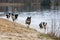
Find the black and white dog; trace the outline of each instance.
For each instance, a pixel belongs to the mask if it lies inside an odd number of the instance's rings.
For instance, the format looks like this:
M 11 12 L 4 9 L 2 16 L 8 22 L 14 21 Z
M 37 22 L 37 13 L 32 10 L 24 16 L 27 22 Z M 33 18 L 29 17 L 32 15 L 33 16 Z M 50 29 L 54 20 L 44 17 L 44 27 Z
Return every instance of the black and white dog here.
M 5 15 L 7 16 L 5 17 L 10 18 L 11 17 L 14 22 L 18 17 L 18 14 L 9 13 Z
M 39 24 L 40 28 L 44 28 L 46 30 L 47 23 L 46 22 L 42 22 Z
M 6 14 L 6 17 L 9 18 L 10 18 L 10 13 Z
M 12 14 L 12 16 L 11 16 L 13 21 L 14 21 L 18 18 L 18 14 Z
M 31 17 L 27 17 L 26 22 L 24 23 L 28 24 L 28 29 L 31 22 Z

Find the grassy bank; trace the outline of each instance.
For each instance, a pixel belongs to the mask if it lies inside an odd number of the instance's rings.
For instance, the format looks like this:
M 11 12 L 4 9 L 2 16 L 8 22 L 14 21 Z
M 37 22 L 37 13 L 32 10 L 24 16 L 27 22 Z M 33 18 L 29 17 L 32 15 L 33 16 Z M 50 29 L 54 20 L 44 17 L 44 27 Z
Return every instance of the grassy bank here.
M 52 39 L 54 38 L 49 35 L 42 34 L 33 29 L 25 27 L 23 24 L 15 23 L 17 22 L 12 22 L 8 20 L 0 18 L 0 40 L 54 40 Z

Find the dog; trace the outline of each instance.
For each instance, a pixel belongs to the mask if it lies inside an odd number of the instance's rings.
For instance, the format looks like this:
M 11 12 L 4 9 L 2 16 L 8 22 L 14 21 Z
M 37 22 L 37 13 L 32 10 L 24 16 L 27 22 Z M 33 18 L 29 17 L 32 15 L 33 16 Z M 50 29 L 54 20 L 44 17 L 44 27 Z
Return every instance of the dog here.
M 18 14 L 12 14 L 12 20 L 14 21 L 18 18 Z
M 42 22 L 39 24 L 40 28 L 44 28 L 46 30 L 47 23 L 46 22 Z
M 6 17 L 9 18 L 10 18 L 10 13 L 6 14 Z
M 31 22 L 31 17 L 27 17 L 26 22 L 24 22 L 28 25 L 28 29 Z

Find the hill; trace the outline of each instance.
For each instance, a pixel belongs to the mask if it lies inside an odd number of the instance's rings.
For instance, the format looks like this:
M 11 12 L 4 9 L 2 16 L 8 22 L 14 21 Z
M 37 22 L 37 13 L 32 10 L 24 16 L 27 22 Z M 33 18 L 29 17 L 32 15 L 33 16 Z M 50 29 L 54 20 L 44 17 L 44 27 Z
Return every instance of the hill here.
M 0 40 L 54 40 L 51 38 L 47 38 L 45 34 L 45 36 L 41 36 L 44 34 L 41 35 L 40 33 L 33 29 L 24 27 L 24 25 L 14 22 L 12 22 L 2 18 L 0 18 Z M 40 34 L 40 35 L 39 36 L 39 34 Z

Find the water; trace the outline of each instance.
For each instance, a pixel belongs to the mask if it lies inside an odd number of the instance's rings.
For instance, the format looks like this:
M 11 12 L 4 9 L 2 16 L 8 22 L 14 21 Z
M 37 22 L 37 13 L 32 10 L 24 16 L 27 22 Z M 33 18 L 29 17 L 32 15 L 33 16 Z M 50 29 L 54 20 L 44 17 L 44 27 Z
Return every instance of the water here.
M 54 26 L 53 27 L 55 35 L 58 36 L 60 35 L 60 22 L 59 24 L 60 20 L 59 22 L 60 18 L 60 12 L 56 10 L 51 10 L 53 11 L 49 11 L 37 12 L 18 12 L 20 13 L 17 20 L 16 21 L 16 22 L 21 23 L 26 26 L 25 21 L 28 16 L 31 16 L 32 17 L 31 22 L 30 28 L 36 29 L 38 31 L 42 33 L 44 33 L 44 29 L 40 29 L 39 24 L 42 22 L 47 22 L 47 27 L 45 28 L 47 28 L 45 32 L 46 33 L 51 33 L 52 31 L 52 19 L 55 23 L 55 26 L 53 23 Z M 2 18 L 5 18 L 3 15 Z M 11 18 L 10 19 L 12 22 Z

